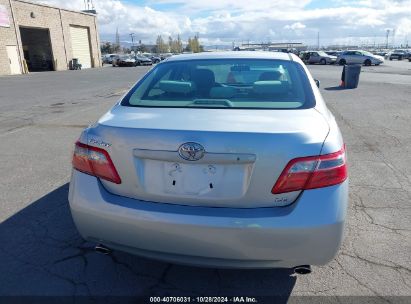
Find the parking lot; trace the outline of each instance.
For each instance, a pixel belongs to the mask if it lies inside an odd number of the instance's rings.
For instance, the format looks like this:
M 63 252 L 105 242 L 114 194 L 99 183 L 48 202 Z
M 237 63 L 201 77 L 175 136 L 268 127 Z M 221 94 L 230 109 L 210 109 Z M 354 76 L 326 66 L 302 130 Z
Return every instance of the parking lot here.
M 350 201 L 345 240 L 338 256 L 330 264 L 320 267 L 314 266 L 312 275 L 296 276 L 289 270 L 227 270 L 207 269 L 173 265 L 141 258 L 120 252 L 105 256 L 93 251 L 94 244 L 84 242 L 77 233 L 69 212 L 67 196 L 73 146 L 81 130 L 101 116 L 149 67 L 117 68 L 110 67 L 77 71 L 33 73 L 27 76 L 0 77 L 0 194 L 0 296 L 24 295 L 57 296 L 89 295 L 96 296 L 144 296 L 155 295 L 194 296 L 198 295 L 265 296 L 280 296 L 284 302 L 291 296 L 371 296 L 362 300 L 372 303 L 407 302 L 411 293 L 411 62 L 388 61 L 382 66 L 363 67 L 358 89 L 344 91 L 339 88 L 342 66 L 309 65 L 312 75 L 321 81 L 321 91 L 330 109 L 336 117 L 344 137 L 348 152 L 350 176 Z M 322 298 L 325 302 L 333 298 Z

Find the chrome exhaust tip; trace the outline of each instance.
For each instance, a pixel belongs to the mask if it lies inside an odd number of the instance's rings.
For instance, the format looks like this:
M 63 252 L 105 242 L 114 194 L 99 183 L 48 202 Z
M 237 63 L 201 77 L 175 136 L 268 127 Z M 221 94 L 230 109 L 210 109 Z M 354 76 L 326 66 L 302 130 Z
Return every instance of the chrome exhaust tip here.
M 294 267 L 294 273 L 302 275 L 309 274 L 312 272 L 311 267 L 310 265 L 302 265 Z
M 99 244 L 95 246 L 94 250 L 98 253 L 102 254 L 107 255 L 111 254 L 112 250 L 107 247 L 102 244 Z

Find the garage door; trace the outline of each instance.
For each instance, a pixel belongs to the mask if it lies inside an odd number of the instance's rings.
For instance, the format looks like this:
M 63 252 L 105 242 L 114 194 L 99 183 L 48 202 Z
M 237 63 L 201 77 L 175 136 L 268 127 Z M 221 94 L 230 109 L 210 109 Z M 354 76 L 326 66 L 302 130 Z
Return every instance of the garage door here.
M 86 27 L 74 26 L 70 26 L 72 49 L 73 58 L 77 58 L 82 66 L 82 68 L 92 68 L 91 61 L 89 38 L 88 28 Z

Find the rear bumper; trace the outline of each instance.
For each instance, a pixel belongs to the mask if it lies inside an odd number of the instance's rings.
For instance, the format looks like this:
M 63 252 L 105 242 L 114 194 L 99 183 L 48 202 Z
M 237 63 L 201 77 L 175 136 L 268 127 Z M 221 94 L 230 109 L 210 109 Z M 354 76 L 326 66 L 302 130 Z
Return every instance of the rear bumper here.
M 144 256 L 176 263 L 215 267 L 256 268 L 291 267 L 304 264 L 319 265 L 329 262 L 336 254 L 341 244 L 348 197 L 348 180 L 341 185 L 305 191 L 295 203 L 286 207 L 245 209 L 197 207 L 148 202 L 117 196 L 106 191 L 97 178 L 73 170 L 69 194 L 70 207 L 74 221 L 81 235 L 86 239 L 104 244 L 109 247 Z

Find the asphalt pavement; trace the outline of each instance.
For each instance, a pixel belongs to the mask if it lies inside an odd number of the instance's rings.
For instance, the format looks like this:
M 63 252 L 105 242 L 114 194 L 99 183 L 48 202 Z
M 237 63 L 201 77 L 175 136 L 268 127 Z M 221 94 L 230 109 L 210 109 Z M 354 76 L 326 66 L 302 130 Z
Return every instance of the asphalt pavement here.
M 312 75 L 321 81 L 321 91 L 330 109 L 336 117 L 347 145 L 350 177 L 350 201 L 345 240 L 338 256 L 328 265 L 320 267 L 314 266 L 311 275 L 297 276 L 287 269 L 259 270 L 218 270 L 174 265 L 142 258 L 119 252 L 106 256 L 94 252 L 92 243 L 84 242 L 78 234 L 71 219 L 67 199 L 73 144 L 84 127 L 93 122 L 113 105 L 129 87 L 147 71 L 147 67 L 125 68 L 106 68 L 75 71 L 34 73 L 29 75 L 0 77 L 0 301 L 2 296 L 72 296 L 76 295 L 109 296 L 136 296 L 146 300 L 148 295 L 201 296 L 281 296 L 281 302 L 307 300 L 296 296 L 312 296 L 328 304 L 338 296 L 347 301 L 366 301 L 370 303 L 409 302 L 411 295 L 411 89 L 411 62 L 390 62 L 378 67 L 363 67 L 358 89 L 342 90 L 338 87 L 342 68 L 338 66 L 309 65 Z

